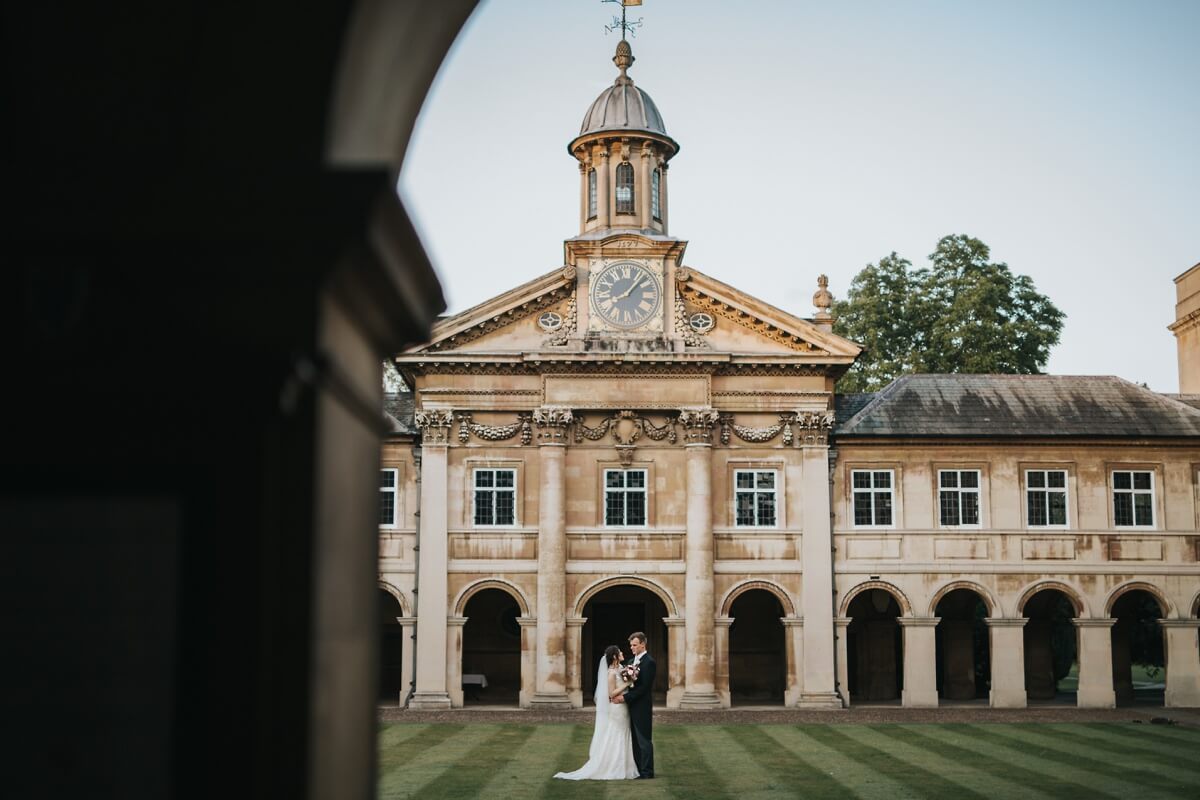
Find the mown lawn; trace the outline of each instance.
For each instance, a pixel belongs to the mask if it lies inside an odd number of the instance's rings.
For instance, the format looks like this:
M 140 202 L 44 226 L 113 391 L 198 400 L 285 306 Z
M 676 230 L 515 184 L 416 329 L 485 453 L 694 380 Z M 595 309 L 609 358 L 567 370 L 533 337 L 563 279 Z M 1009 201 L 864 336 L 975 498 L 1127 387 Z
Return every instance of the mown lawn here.
M 1200 798 L 1200 730 L 1140 724 L 966 724 L 794 725 L 658 725 L 655 731 L 657 780 L 633 782 L 566 782 L 551 778 L 556 771 L 577 769 L 586 759 L 591 726 L 564 724 L 394 724 L 380 727 L 379 796 L 385 798 L 590 798 L 621 798 L 636 790 L 637 800 L 656 798 L 880 798 L 887 800 L 902 798 L 1119 798 L 1123 800 L 1158 798 Z

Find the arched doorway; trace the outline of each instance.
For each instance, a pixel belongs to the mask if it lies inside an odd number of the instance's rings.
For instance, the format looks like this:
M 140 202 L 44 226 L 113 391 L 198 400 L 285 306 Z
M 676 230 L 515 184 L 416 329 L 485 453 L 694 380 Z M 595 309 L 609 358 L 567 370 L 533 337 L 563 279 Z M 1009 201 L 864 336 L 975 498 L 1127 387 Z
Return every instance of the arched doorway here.
M 398 705 L 409 688 L 402 685 L 402 674 L 405 651 L 402 627 L 397 618 L 404 616 L 402 608 L 395 596 L 380 587 L 377 592 L 379 606 L 380 640 L 377 703 L 387 705 Z
M 646 633 L 648 651 L 657 663 L 654 691 L 654 703 L 664 705 L 669 679 L 669 669 L 667 627 L 663 620 L 667 615 L 667 610 L 661 598 L 649 589 L 633 585 L 619 585 L 605 588 L 590 598 L 584 606 L 583 615 L 587 620 L 581 633 L 581 685 L 585 704 L 593 703 L 597 667 L 605 647 L 616 644 L 629 657 L 628 635 L 640 631 Z
M 937 689 L 941 700 L 968 701 L 989 696 L 991 674 L 989 633 L 985 621 L 988 614 L 988 607 L 982 596 L 971 589 L 959 588 L 946 593 L 936 605 L 934 615 L 940 618 L 936 631 Z
M 1122 706 L 1137 704 L 1163 705 L 1167 670 L 1162 630 L 1157 620 L 1165 617 L 1166 613 L 1159 601 L 1150 591 L 1135 589 L 1121 594 L 1113 603 L 1110 615 L 1116 619 L 1112 632 L 1113 681 L 1117 705 Z
M 1024 628 L 1024 653 L 1026 694 L 1028 700 L 1055 701 L 1074 703 L 1078 678 L 1077 641 L 1075 627 L 1071 620 L 1078 616 L 1075 605 L 1065 592 L 1056 589 L 1042 589 L 1031 596 L 1024 604 L 1023 615 L 1029 619 Z
M 784 626 L 781 621 L 784 613 L 781 603 L 775 595 L 765 589 L 750 589 L 737 596 L 731 606 L 729 616 L 733 618 L 729 633 L 729 685 L 732 704 L 772 704 L 784 702 L 787 677 L 787 664 Z
M 896 598 L 885 589 L 873 588 L 862 592 L 853 598 L 847 609 L 847 615 L 851 620 L 847 627 L 847 668 L 851 697 L 858 702 L 878 702 L 899 700 L 903 687 L 902 678 L 903 650 L 901 630 L 898 620 L 901 610 Z
M 521 631 L 517 619 L 521 614 L 520 606 L 513 596 L 500 588 L 487 588 L 474 593 L 467 602 L 463 614 L 467 619 L 463 631 L 462 659 L 463 705 L 518 705 L 521 681 Z

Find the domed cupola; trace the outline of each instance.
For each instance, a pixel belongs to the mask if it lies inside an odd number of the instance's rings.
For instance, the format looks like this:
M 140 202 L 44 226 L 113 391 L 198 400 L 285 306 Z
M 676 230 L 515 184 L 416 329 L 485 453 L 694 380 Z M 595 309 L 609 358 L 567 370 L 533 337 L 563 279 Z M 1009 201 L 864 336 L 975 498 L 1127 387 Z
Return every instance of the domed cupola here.
M 679 151 L 679 145 L 667 134 L 662 116 L 649 94 L 637 87 L 627 73 L 635 59 L 628 41 L 623 39 L 618 43 L 613 61 L 620 72 L 613 85 L 604 90 L 590 106 L 583 120 L 580 133 L 569 145 L 569 151 L 579 161 L 582 181 L 581 195 L 581 232 L 628 229 L 667 234 L 666 179 L 668 161 Z

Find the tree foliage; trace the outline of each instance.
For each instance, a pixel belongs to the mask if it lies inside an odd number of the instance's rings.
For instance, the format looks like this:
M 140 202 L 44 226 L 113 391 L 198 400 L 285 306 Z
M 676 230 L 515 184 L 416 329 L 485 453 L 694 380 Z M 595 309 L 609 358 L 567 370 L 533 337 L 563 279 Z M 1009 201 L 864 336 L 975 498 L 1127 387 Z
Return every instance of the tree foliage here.
M 990 262 L 990 249 L 981 241 L 963 234 L 941 238 L 926 267 L 917 268 L 894 252 L 863 269 L 852 282 L 846 299 L 835 303 L 836 332 L 866 346 L 864 354 L 838 385 L 840 391 L 876 391 L 898 376 L 911 373 L 985 373 L 1036 374 L 1045 367 L 1051 348 L 1059 341 L 1064 315 L 1046 296 L 1038 292 L 1029 276 L 1014 274 L 1006 264 Z

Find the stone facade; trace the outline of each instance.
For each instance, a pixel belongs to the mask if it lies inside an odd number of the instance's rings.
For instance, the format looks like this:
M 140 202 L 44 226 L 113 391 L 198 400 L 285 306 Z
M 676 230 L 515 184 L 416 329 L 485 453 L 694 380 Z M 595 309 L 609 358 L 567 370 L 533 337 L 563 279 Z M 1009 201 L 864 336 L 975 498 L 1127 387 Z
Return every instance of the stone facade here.
M 1200 396 L 1200 264 L 1196 264 L 1175 279 L 1177 295 L 1176 320 L 1170 327 L 1177 339 L 1180 393 Z

